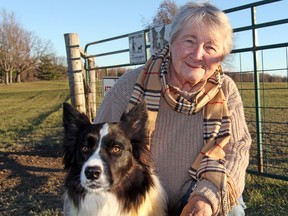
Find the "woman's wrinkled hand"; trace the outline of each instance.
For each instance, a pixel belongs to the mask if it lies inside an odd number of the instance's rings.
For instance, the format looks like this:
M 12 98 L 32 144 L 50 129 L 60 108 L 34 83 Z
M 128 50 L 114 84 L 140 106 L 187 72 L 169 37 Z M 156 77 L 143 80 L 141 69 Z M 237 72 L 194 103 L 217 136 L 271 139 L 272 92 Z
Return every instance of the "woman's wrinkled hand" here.
M 212 216 L 212 208 L 208 200 L 205 198 L 201 196 L 196 195 L 191 198 L 183 209 L 180 216 Z

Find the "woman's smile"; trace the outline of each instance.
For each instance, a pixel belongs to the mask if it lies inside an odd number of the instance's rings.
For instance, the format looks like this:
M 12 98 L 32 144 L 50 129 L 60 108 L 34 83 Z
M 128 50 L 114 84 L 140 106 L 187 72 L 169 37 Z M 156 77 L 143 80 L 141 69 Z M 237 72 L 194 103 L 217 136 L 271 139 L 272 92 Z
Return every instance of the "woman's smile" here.
M 223 51 L 222 46 L 216 42 L 221 40 L 214 35 L 213 36 L 206 31 L 204 27 L 197 25 L 192 25 L 192 27 L 188 24 L 185 25 L 189 25 L 189 28 L 183 28 L 179 34 L 170 45 L 171 58 L 172 60 L 171 74 L 169 78 L 169 83 L 174 86 L 181 89 L 185 86 L 183 90 L 190 91 L 190 90 L 194 91 L 193 86 L 199 87 L 198 83 L 208 79 L 215 71 L 221 63 L 223 59 Z M 187 88 L 187 83 L 189 83 L 191 87 Z

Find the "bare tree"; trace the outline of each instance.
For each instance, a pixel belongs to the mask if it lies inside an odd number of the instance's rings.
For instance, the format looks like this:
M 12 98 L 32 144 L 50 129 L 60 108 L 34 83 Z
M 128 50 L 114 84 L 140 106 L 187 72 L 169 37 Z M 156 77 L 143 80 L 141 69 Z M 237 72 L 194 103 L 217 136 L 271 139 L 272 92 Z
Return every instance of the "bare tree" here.
M 163 0 L 158 8 L 156 15 L 151 19 L 153 20 L 145 24 L 144 25 L 145 28 L 152 28 L 163 25 L 170 24 L 173 18 L 177 12 L 178 8 L 178 7 L 174 0 Z
M 53 51 L 52 45 L 50 41 L 43 43 L 37 36 L 30 32 L 24 32 L 22 36 L 22 42 L 21 46 L 18 46 L 19 49 L 17 61 L 16 75 L 15 80 L 17 82 L 21 82 L 21 74 L 28 71 L 36 68 L 39 61 L 43 56 L 52 55 Z
M 2 19 L 1 23 L 0 24 L 0 68 L 1 70 L 4 74 L 5 83 L 8 84 L 12 82 L 12 73 L 15 71 L 16 67 L 16 61 L 17 61 L 15 57 L 17 54 L 17 52 L 14 45 L 19 43 L 19 38 L 22 33 L 22 28 L 21 28 L 19 23 L 15 20 L 15 14 L 13 13 L 8 13 L 3 9 L 0 14 Z
M 33 33 L 22 28 L 19 22 L 18 23 L 13 12 L 9 13 L 4 9 L 0 13 L 0 69 L 4 74 L 5 79 L 5 83 L 8 84 L 13 82 L 13 74 L 15 74 L 15 81 L 20 82 L 21 80 L 20 75 L 24 72 L 26 72 L 32 69 L 35 69 L 37 64 L 42 56 L 49 54 L 53 52 L 52 45 L 50 41 L 44 43 Z

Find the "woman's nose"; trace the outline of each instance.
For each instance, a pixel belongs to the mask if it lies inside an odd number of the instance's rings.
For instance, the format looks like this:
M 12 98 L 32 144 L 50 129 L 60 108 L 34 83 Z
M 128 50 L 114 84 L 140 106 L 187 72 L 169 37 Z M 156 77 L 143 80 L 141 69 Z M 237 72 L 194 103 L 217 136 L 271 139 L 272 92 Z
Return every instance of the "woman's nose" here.
M 195 48 L 192 53 L 192 55 L 195 61 L 196 60 L 202 60 L 203 58 L 204 50 L 202 46 L 199 46 L 195 47 Z

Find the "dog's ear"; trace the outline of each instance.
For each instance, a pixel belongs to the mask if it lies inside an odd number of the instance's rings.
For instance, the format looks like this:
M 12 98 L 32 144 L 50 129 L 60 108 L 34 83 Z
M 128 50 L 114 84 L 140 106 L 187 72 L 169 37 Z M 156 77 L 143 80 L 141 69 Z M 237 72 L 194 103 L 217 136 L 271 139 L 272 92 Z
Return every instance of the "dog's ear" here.
M 78 130 L 91 124 L 91 123 L 88 117 L 84 113 L 80 113 L 78 110 L 68 103 L 64 102 L 66 103 L 63 103 L 63 126 L 65 130 L 65 132 L 71 131 L 75 132 L 75 130 L 78 131 Z
M 148 115 L 146 106 L 146 102 L 141 102 L 136 105 L 128 112 L 124 113 L 121 118 L 121 122 L 120 125 L 122 125 L 124 132 L 125 130 L 126 135 L 128 135 L 131 141 L 133 152 L 133 154 L 138 161 L 142 164 L 148 166 L 150 166 L 151 158 L 151 154 L 149 150 L 147 145 L 149 144 L 148 135 Z
M 147 102 L 143 101 L 134 106 L 130 111 L 123 113 L 123 114 L 120 119 L 120 122 L 124 125 L 126 126 L 127 132 L 129 131 L 131 135 L 132 136 L 136 135 L 137 136 L 146 136 L 147 131 L 148 117 L 146 105 L 146 103 Z
M 88 117 L 83 113 L 81 113 L 75 108 L 71 105 L 67 103 L 63 103 L 63 118 L 64 136 L 64 140 L 63 147 L 64 155 L 63 162 L 66 170 L 70 168 L 73 163 L 75 162 L 75 158 L 74 154 L 77 142 L 77 138 L 80 132 L 88 126 L 92 124 L 91 123 Z

